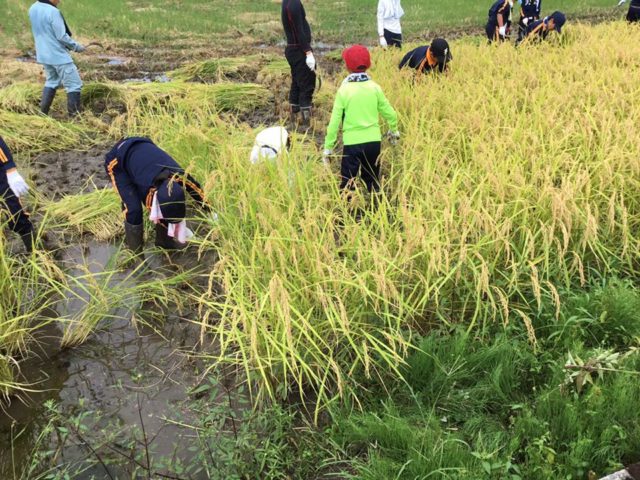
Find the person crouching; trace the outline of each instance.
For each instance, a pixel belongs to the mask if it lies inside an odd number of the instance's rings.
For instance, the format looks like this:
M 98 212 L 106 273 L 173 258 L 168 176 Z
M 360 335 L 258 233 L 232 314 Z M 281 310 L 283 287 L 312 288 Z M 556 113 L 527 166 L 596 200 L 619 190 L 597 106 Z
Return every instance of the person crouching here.
M 399 65 L 399 68 L 402 69 L 406 67 L 414 69 L 419 73 L 439 72 L 441 73 L 447 71 L 450 62 L 453 58 L 447 41 L 441 38 L 435 38 L 430 45 L 422 46 L 412 50 L 406 54 Z
M 344 149 L 341 164 L 341 189 L 354 190 L 356 180 L 359 174 L 370 192 L 378 192 L 380 187 L 380 169 L 378 158 L 381 152 L 381 131 L 379 121 L 379 114 L 387 121 L 393 140 L 399 139 L 397 114 L 385 96 L 380 86 L 372 80 L 367 71 L 372 64 L 368 49 L 361 45 L 355 45 L 345 50 L 342 55 L 347 68 L 350 73 L 337 92 L 325 141 L 323 160 L 327 163 L 337 140 L 338 131 L 342 123 Z
M 253 148 L 250 155 L 250 163 L 257 164 L 264 160 L 272 160 L 278 158 L 286 149 L 289 145 L 289 136 L 288 131 L 283 127 L 277 126 L 264 129 L 257 134 Z
M 201 208 L 208 210 L 201 187 L 191 176 L 187 174 L 171 156 L 153 143 L 150 139 L 142 137 L 130 137 L 119 141 L 105 156 L 105 170 L 122 201 L 125 218 L 125 243 L 129 249 L 136 253 L 142 252 L 144 242 L 143 205 L 150 212 L 150 219 L 155 225 L 155 245 L 160 248 L 174 250 L 184 248 L 187 241 L 193 234 L 186 226 L 186 204 L 185 191 L 189 193 Z

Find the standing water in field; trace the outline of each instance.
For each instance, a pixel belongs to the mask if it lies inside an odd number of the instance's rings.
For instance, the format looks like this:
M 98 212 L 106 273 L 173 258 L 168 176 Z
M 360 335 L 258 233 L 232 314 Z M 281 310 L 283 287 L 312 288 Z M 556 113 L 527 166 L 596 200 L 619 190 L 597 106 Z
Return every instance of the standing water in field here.
M 171 462 L 189 461 L 191 447 L 197 446 L 198 441 L 193 429 L 181 425 L 194 424 L 186 405 L 189 398 L 189 390 L 198 384 L 198 365 L 183 352 L 195 349 L 199 336 L 199 328 L 179 317 L 168 317 L 157 331 L 139 322 L 125 307 L 109 314 L 83 345 L 68 349 L 60 348 L 62 333 L 59 327 L 51 324 L 37 333 L 38 344 L 20 366 L 22 380 L 31 383 L 37 392 L 15 397 L 0 418 L 0 478 L 12 478 L 34 462 L 34 449 L 59 451 L 57 463 L 91 461 L 91 467 L 83 475 L 96 475 L 101 479 L 105 470 L 92 457 L 90 449 L 76 438 L 71 441 L 60 442 L 61 431 L 44 445 L 38 444 L 38 437 L 48 423 L 50 400 L 58 404 L 57 410 L 67 419 L 80 414 L 79 426 L 85 443 L 96 449 L 108 444 L 115 449 L 121 448 L 127 456 L 132 453 L 123 446 L 143 427 L 152 456 Z M 94 274 L 104 271 L 117 249 L 110 245 L 91 243 L 83 250 L 75 249 L 67 252 L 65 261 L 73 275 L 80 277 L 88 271 Z M 72 314 L 87 304 L 80 289 L 57 314 L 62 315 Z M 84 268 L 73 266 L 77 262 L 85 263 Z M 112 473 L 117 475 L 118 470 L 110 466 Z M 143 441 L 143 435 L 137 434 L 138 441 Z M 83 412 L 96 412 L 83 417 Z

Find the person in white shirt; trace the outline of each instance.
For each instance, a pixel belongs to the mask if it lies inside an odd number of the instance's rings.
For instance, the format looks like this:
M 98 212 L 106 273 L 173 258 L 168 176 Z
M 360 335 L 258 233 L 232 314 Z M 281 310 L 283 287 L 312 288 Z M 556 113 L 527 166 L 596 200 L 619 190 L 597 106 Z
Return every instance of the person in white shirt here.
M 277 126 L 265 129 L 258 133 L 250 157 L 250 163 L 257 164 L 264 160 L 272 160 L 278 158 L 283 151 L 289 146 L 289 134 L 285 128 Z
M 401 49 L 402 43 L 402 32 L 400 20 L 404 13 L 400 0 L 379 0 L 377 12 L 378 33 L 380 46 L 384 48 L 390 45 Z

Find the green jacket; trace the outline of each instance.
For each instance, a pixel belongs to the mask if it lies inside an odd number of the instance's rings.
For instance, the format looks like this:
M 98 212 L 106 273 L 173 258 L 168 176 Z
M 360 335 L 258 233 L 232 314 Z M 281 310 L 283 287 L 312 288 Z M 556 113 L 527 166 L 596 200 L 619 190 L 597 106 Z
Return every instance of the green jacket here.
M 398 128 L 397 114 L 386 98 L 380 86 L 370 79 L 369 74 L 351 74 L 343 83 L 337 92 L 330 121 L 327 130 L 325 142 L 325 149 L 330 150 L 334 148 L 341 122 L 343 127 L 343 145 L 355 145 L 372 142 L 381 141 L 382 136 L 379 121 L 379 115 L 382 115 L 389 125 L 390 130 L 395 132 Z

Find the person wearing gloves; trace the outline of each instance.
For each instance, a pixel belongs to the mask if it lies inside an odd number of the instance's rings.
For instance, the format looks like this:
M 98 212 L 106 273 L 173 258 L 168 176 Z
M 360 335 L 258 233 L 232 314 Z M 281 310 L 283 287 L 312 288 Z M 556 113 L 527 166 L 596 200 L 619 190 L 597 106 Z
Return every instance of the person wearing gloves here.
M 380 47 L 385 48 L 390 45 L 401 49 L 402 43 L 402 32 L 400 20 L 404 13 L 400 0 L 379 0 L 377 11 L 377 22 Z
M 143 205 L 147 207 L 156 232 L 155 245 L 161 248 L 174 250 L 184 248 L 186 241 L 193 235 L 186 225 L 186 208 L 185 189 L 202 209 L 209 210 L 201 187 L 191 176 L 187 175 L 173 158 L 153 143 L 150 139 L 142 137 L 129 137 L 118 142 L 105 156 L 105 170 L 122 201 L 125 218 L 125 243 L 129 249 L 136 253 L 141 253 L 143 246 Z
M 82 83 L 77 67 L 68 51 L 79 52 L 85 51 L 85 47 L 72 39 L 72 35 L 61 13 L 57 7 L 61 0 L 38 0 L 29 8 L 29 16 L 35 41 L 36 57 L 37 62 L 43 65 L 45 77 L 45 84 L 42 94 L 40 109 L 43 114 L 47 115 L 59 87 L 63 86 L 67 93 L 67 108 L 70 116 L 76 115 L 80 112 Z
M 488 21 L 486 27 L 486 34 L 490 43 L 496 41 L 505 41 L 510 33 L 511 23 L 511 16 L 513 8 L 513 0 L 497 0 L 492 5 L 488 13 Z
M 273 160 L 279 157 L 284 150 L 289 146 L 289 134 L 285 128 L 277 126 L 265 129 L 258 133 L 252 150 L 250 156 L 250 162 L 255 165 L 265 160 Z
M 428 45 L 419 47 L 407 53 L 399 64 L 400 69 L 407 67 L 415 70 L 419 73 L 438 72 L 443 72 L 447 71 L 450 62 L 453 58 L 447 41 L 441 38 L 436 38 Z
M 341 164 L 341 189 L 354 190 L 355 180 L 359 174 L 370 192 L 378 192 L 380 187 L 380 168 L 378 160 L 381 150 L 381 131 L 379 121 L 380 114 L 389 125 L 392 141 L 396 142 L 399 138 L 397 114 L 385 96 L 380 86 L 373 81 L 367 71 L 371 65 L 370 53 L 365 46 L 355 45 L 345 50 L 342 55 L 349 73 L 348 77 L 343 82 L 336 95 L 324 145 L 323 162 L 327 164 L 335 146 L 340 126 L 342 123 L 344 149 Z
M 311 46 L 311 30 L 306 18 L 305 10 L 300 0 L 282 0 L 281 17 L 287 41 L 285 56 L 290 67 L 292 80 L 289 97 L 291 120 L 291 125 L 295 127 L 298 123 L 305 128 L 309 128 L 311 120 L 313 96 L 316 83 L 316 61 Z M 297 122 L 300 114 L 301 121 Z
M 518 42 L 520 42 L 526 35 L 528 25 L 540 19 L 542 0 L 520 0 L 521 5 L 520 18 L 518 24 Z
M 546 39 L 550 31 L 554 31 L 560 34 L 563 26 L 566 22 L 566 16 L 561 12 L 557 11 L 541 20 L 539 20 L 528 25 L 526 34 L 523 40 L 520 44 L 528 42 L 539 41 Z
M 29 188 L 25 181 L 18 171 L 10 150 L 4 140 L 0 136 L 0 208 L 6 208 L 9 213 L 9 228 L 20 236 L 28 253 L 32 253 L 34 246 L 34 228 L 28 214 L 24 209 L 19 199 L 28 192 Z
M 640 21 L 640 0 L 631 0 L 628 12 L 626 18 L 627 22 L 634 23 Z M 620 0 L 617 7 L 619 7 L 626 3 L 627 0 Z

